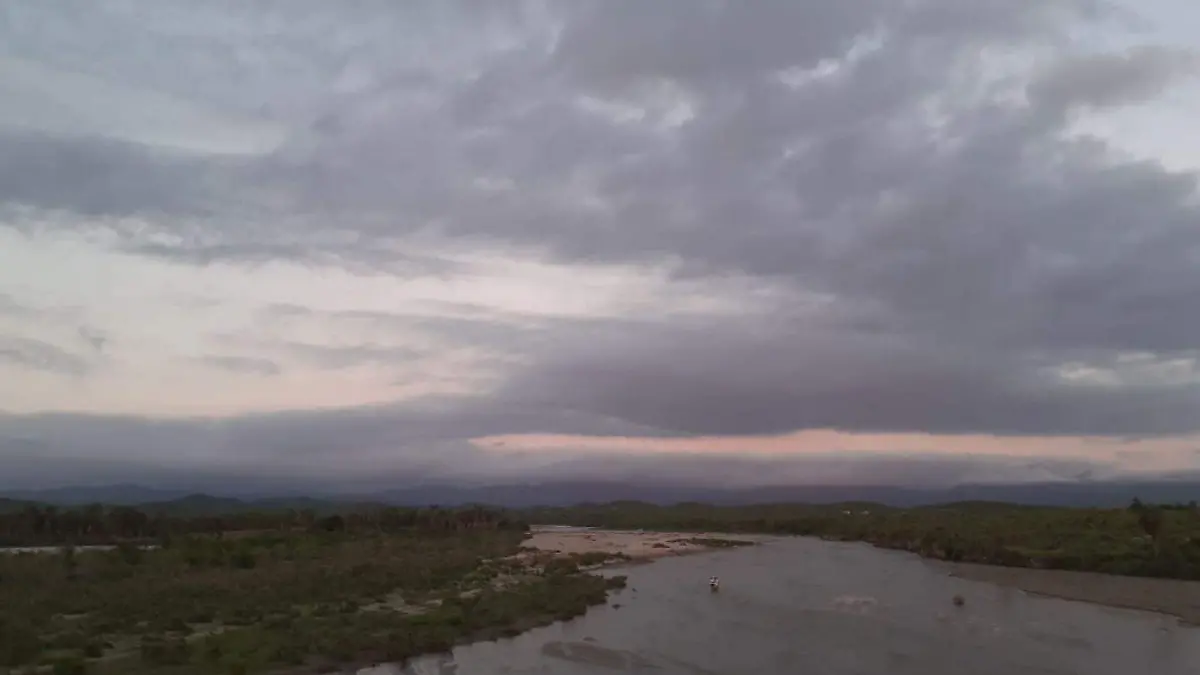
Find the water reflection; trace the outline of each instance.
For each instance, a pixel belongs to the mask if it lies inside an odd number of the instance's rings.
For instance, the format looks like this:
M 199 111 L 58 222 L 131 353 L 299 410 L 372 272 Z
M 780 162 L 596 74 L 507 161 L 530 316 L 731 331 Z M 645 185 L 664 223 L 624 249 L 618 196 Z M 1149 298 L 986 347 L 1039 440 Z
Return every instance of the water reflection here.
M 359 675 L 579 675 L 652 672 L 667 675 L 718 675 L 810 672 L 834 675 L 1021 675 L 1124 675 L 1153 672 L 1157 675 L 1193 675 L 1200 660 L 1200 630 L 1184 627 L 1168 617 L 1027 595 L 1018 590 L 959 579 L 915 557 L 857 545 L 788 538 L 757 547 L 667 560 L 619 571 L 629 576 L 629 586 L 614 597 L 615 606 L 596 608 L 578 620 L 533 631 L 511 640 L 465 646 L 448 655 L 418 659 L 406 666 L 384 666 L 359 671 Z M 706 583 L 713 573 L 723 578 L 721 593 L 709 593 Z M 965 607 L 950 604 L 955 593 L 966 597 Z
M 12 555 L 21 554 L 59 554 L 69 546 L 54 545 L 56 546 L 26 546 L 0 547 L 0 554 L 8 554 Z M 69 547 L 77 552 L 100 551 L 107 551 L 114 550 L 118 547 L 114 545 L 81 545 Z M 155 544 L 146 544 L 144 545 L 138 545 L 137 548 L 144 550 L 153 550 L 160 547 Z

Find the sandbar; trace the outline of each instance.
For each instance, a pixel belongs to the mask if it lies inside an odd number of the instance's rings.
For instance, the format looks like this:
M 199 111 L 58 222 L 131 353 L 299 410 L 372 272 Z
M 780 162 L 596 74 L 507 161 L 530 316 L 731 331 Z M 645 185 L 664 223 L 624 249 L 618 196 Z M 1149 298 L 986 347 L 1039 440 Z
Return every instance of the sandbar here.
M 535 527 L 522 546 L 544 552 L 566 555 L 601 552 L 623 555 L 632 560 L 651 560 L 663 557 L 700 553 L 721 548 L 705 541 L 756 542 L 757 537 L 714 533 L 575 529 L 569 528 Z
M 961 563 L 944 563 L 952 575 L 965 579 L 991 583 L 1020 589 L 1029 593 L 1114 607 L 1153 612 L 1174 616 L 1189 624 L 1200 625 L 1200 582 L 1183 580 L 1135 577 L 1087 572 L 1048 570 Z

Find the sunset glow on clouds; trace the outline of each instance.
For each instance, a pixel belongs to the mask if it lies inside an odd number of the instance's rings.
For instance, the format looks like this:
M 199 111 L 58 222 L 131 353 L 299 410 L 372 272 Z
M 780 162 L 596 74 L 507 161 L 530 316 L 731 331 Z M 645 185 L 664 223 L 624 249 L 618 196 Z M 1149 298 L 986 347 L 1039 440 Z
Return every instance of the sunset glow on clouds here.
M 1127 439 L 1104 437 L 995 436 L 978 434 L 858 433 L 824 429 L 815 429 L 768 437 L 692 437 L 684 438 L 600 437 L 557 435 L 512 435 L 483 438 L 472 441 L 479 447 L 499 454 L 516 453 L 632 455 L 645 454 L 751 457 L 770 460 L 791 459 L 818 461 L 840 456 L 952 458 L 1054 460 L 1095 464 L 1089 478 L 1136 474 L 1158 475 L 1194 465 L 1200 452 L 1200 435 L 1159 438 Z M 1070 476 L 1024 472 L 1029 478 L 1054 479 Z M 789 481 L 796 482 L 803 474 L 789 476 Z
M 751 3 L 455 2 L 345 6 L 306 0 L 284 6 L 167 1 L 147 5 L 27 3 L 0 17 L 0 476 L 13 486 L 261 475 L 338 484 L 662 474 L 697 483 L 1014 481 L 1093 478 L 1200 470 L 1200 202 L 1194 116 L 1200 105 L 1200 66 L 1183 3 L 1102 4 L 1072 0 L 963 0 Z

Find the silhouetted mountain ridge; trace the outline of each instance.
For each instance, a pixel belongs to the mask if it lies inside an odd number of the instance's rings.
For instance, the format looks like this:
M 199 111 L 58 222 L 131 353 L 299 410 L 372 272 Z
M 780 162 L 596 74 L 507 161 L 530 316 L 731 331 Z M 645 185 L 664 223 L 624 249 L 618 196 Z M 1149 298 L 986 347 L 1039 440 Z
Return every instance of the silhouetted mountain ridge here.
M 97 486 L 72 486 L 35 490 L 10 490 L 0 491 L 0 496 L 16 500 L 40 502 L 64 506 L 83 505 L 95 503 L 118 505 L 131 505 L 170 501 L 184 498 L 194 491 L 145 487 L 137 484 L 118 484 Z
M 249 509 L 310 509 L 321 512 L 339 506 L 368 503 L 409 506 L 485 504 L 515 508 L 627 501 L 660 504 L 695 502 L 722 505 L 765 503 L 827 503 L 870 502 L 902 507 L 959 502 L 999 502 L 1051 506 L 1117 507 L 1126 505 L 1136 496 L 1145 502 L 1174 503 L 1200 499 L 1200 480 L 1160 480 L 1146 481 L 1074 482 L 1022 484 L 976 484 L 934 489 L 893 486 L 791 486 L 730 489 L 646 483 L 638 484 L 599 481 L 585 482 L 562 482 L 469 486 L 442 484 L 410 486 L 369 493 L 292 495 L 270 494 L 223 494 L 218 490 L 195 491 L 162 489 L 133 485 L 67 487 L 44 490 L 1 491 L 0 508 L 20 508 L 19 501 L 71 506 L 95 503 L 138 506 L 166 513 L 196 513 L 209 514 Z

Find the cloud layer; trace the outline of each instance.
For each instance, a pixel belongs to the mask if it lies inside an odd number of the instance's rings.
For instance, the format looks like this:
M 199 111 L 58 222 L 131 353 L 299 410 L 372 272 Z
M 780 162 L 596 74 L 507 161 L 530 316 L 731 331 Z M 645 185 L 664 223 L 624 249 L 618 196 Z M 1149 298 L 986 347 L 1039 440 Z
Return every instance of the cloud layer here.
M 741 436 L 750 450 L 758 438 L 820 428 L 853 434 L 930 434 L 929 452 L 851 461 L 857 480 L 910 480 L 893 462 L 980 463 L 944 480 L 1044 478 L 1049 465 L 963 449 L 954 462 L 944 452 L 960 435 L 1074 439 L 1168 438 L 1175 469 L 1194 469 L 1200 395 L 1200 198 L 1200 156 L 1174 155 L 1171 167 L 1100 129 L 1107 120 L 1199 100 L 1196 47 L 1135 30 L 1130 8 L 1091 0 L 961 0 L 715 3 L 566 2 L 300 3 L 205 5 L 166 0 L 148 8 L 109 2 L 19 7 L 0 18 L 0 97 L 21 102 L 0 112 L 0 409 L 2 473 L 41 483 L 85 479 L 83 474 L 200 471 L 346 479 L 592 474 L 664 461 L 652 439 Z M 645 437 L 642 459 L 579 450 L 501 452 L 472 438 Z M 1056 457 L 1052 476 L 1139 470 L 1138 454 Z M 808 477 L 854 458 L 810 449 L 787 460 Z M 732 475 L 694 458 L 675 456 L 665 465 L 694 479 Z M 89 469 L 76 477 L 56 472 L 66 457 Z M 742 455 L 750 477 L 778 472 Z M 1138 139 L 1181 130 L 1142 124 Z

